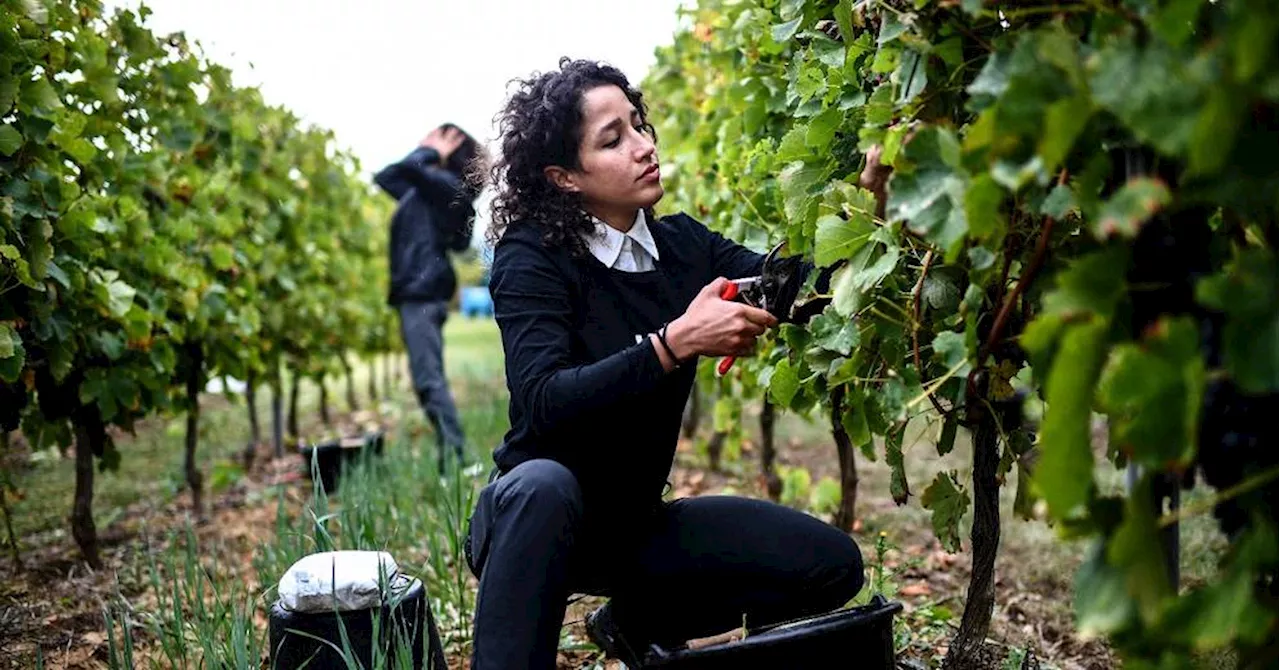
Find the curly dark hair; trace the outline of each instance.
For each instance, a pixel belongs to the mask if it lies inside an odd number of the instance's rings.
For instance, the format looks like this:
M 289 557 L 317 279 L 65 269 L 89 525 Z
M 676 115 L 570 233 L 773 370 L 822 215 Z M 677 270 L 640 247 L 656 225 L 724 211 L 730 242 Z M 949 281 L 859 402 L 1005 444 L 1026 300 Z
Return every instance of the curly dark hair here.
M 554 166 L 575 170 L 580 169 L 579 154 L 583 118 L 582 101 L 585 93 L 600 86 L 613 85 L 619 87 L 638 111 L 642 123 L 656 142 L 656 136 L 647 120 L 647 109 L 640 93 L 617 68 L 598 62 L 562 57 L 556 70 L 513 81 L 517 86 L 497 118 L 500 142 L 500 155 L 490 169 L 490 180 L 495 192 L 491 206 L 491 225 L 486 234 L 487 242 L 494 246 L 510 226 L 538 226 L 545 244 L 566 247 L 575 257 L 587 253 L 582 237 L 595 229 L 591 218 L 582 208 L 581 196 L 559 190 L 545 177 L 544 168 Z

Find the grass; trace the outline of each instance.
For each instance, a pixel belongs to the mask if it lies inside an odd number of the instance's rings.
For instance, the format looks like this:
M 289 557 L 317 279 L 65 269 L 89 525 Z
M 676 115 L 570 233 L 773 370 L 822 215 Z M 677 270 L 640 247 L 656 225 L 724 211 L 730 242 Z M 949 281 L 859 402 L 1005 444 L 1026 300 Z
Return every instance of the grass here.
M 156 535 L 144 529 L 126 565 L 117 568 L 114 592 L 102 611 L 108 667 L 181 667 L 257 668 L 267 649 L 263 615 L 275 597 L 275 584 L 293 562 L 309 553 L 337 549 L 376 549 L 390 552 L 403 571 L 424 581 L 444 640 L 455 653 L 467 653 L 475 588 L 462 556 L 462 541 L 476 480 L 457 471 L 437 473 L 434 435 L 409 388 L 407 370 L 391 396 L 380 403 L 379 412 L 394 424 L 383 458 L 359 465 L 344 475 L 339 492 L 330 498 L 316 485 L 310 498 L 298 500 L 295 487 L 279 486 L 256 491 L 260 504 L 275 506 L 275 523 L 268 540 L 252 547 L 196 530 L 190 522 Z M 446 323 L 447 367 L 468 441 L 468 461 L 483 462 L 507 428 L 501 347 L 493 321 L 458 318 Z M 95 516 L 101 536 L 139 507 L 163 507 L 182 495 L 182 417 L 152 419 L 118 442 L 123 457 L 119 473 L 100 474 Z M 71 544 L 64 526 L 75 478 L 71 459 L 41 453 L 17 480 L 26 497 L 15 509 L 19 535 L 34 544 Z M 214 395 L 204 399 L 201 464 L 206 473 L 231 466 L 249 436 L 245 406 Z M 318 388 L 305 384 L 300 399 L 300 417 L 317 433 Z M 346 410 L 341 382 L 330 386 L 331 407 Z M 357 369 L 356 388 L 363 402 L 369 368 Z M 269 397 L 260 397 L 260 417 L 269 418 Z M 395 667 L 384 657 L 376 667 Z
M 163 505 L 184 492 L 182 441 L 185 429 L 185 415 L 150 418 L 138 424 L 135 435 L 119 435 L 115 442 L 122 455 L 119 470 L 95 474 L 95 522 L 100 530 L 108 527 L 133 504 Z M 63 456 L 53 449 L 32 454 L 28 468 L 15 479 L 23 497 L 13 507 L 15 535 L 42 543 L 69 537 L 66 519 L 71 509 L 74 480 L 74 459 L 70 451 Z M 500 341 L 493 322 L 455 317 L 446 323 L 446 369 L 457 395 L 476 399 L 494 390 L 506 394 L 501 386 L 502 362 Z M 209 486 L 216 488 L 235 480 L 239 468 L 234 463 L 250 436 L 248 416 L 242 397 L 205 396 L 200 433 L 199 461 Z M 313 385 L 305 382 L 300 393 L 299 414 L 304 434 L 318 435 L 322 430 L 318 423 L 319 390 Z M 407 363 L 397 358 L 404 367 L 397 392 L 388 401 L 387 411 L 409 410 L 416 402 L 407 391 L 408 380 Z M 492 447 L 501 436 L 488 428 L 496 418 L 488 415 L 492 407 L 485 405 L 479 413 L 477 438 L 471 442 Z M 355 367 L 355 387 L 358 402 L 368 408 L 367 381 L 372 367 L 366 362 Z M 256 398 L 264 439 L 270 438 L 270 392 L 264 388 Z M 347 410 L 342 379 L 328 381 L 331 409 Z M 427 428 L 424 420 L 410 423 L 416 437 L 421 435 Z M 382 362 L 375 362 L 377 378 L 382 385 Z
M 402 571 L 424 580 L 445 643 L 457 653 L 466 653 L 475 593 L 462 554 L 462 541 L 474 486 L 473 479 L 456 471 L 437 473 L 433 439 L 412 395 L 405 390 L 392 398 L 390 412 L 401 419 L 383 458 L 359 465 L 343 477 L 340 491 L 331 499 L 317 485 L 310 500 L 295 510 L 283 489 L 277 493 L 274 537 L 258 546 L 248 570 L 238 564 L 205 559 L 229 555 L 227 548 L 201 547 L 189 525 L 166 538 L 161 547 L 141 552 L 148 560 L 143 570 L 149 577 L 146 609 L 137 609 L 125 598 L 118 596 L 104 612 L 110 636 L 109 666 L 132 667 L 140 641 L 149 641 L 152 661 L 170 667 L 258 668 L 267 648 L 260 612 L 275 599 L 275 583 L 296 560 L 309 553 L 341 549 L 381 550 L 393 554 Z M 492 354 L 500 349 L 492 322 L 454 320 L 445 329 L 449 348 L 447 369 L 457 394 L 468 399 L 459 406 L 473 461 L 484 457 L 505 431 L 505 392 L 501 385 L 501 357 Z M 375 659 L 375 667 L 396 667 L 391 656 Z M 219 426 L 245 427 L 231 418 Z M 302 398 L 304 407 L 314 402 L 314 398 Z

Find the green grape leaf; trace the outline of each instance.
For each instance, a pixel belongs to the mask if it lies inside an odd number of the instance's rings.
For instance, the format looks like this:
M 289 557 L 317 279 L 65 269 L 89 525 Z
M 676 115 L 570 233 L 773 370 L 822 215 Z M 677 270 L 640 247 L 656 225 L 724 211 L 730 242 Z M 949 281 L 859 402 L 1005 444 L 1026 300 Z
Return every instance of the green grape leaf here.
M 955 412 L 947 415 L 944 421 L 938 442 L 936 446 L 937 452 L 940 456 L 944 456 L 951 452 L 954 448 L 958 430 L 958 420 L 956 419 Z
M 1045 398 L 1047 405 L 1040 439 L 1042 452 L 1036 471 L 1037 490 L 1053 514 L 1060 517 L 1086 502 L 1093 486 L 1093 456 L 1090 435 L 1090 413 L 1094 389 L 1106 352 L 1107 325 L 1105 321 L 1094 319 L 1067 326 L 1046 384 Z
M 804 17 L 800 16 L 788 21 L 773 26 L 771 30 L 771 35 L 774 41 L 781 44 L 787 42 L 794 36 L 798 29 Z
M 860 338 L 857 323 L 851 319 L 844 318 L 835 313 L 827 311 L 810 320 L 810 329 L 813 334 L 815 344 L 826 350 L 838 353 L 843 356 L 850 356 L 854 348 L 858 346 Z
M 1169 203 L 1172 197 L 1168 189 L 1161 180 L 1145 177 L 1139 177 L 1130 180 L 1104 204 L 1093 229 L 1096 236 L 1106 238 L 1115 235 L 1134 237 L 1143 223 Z
M 903 438 L 905 431 L 905 426 L 888 432 L 884 440 L 886 456 L 886 463 L 891 467 L 890 490 L 891 496 L 897 505 L 902 505 L 906 504 L 911 495 L 905 471 L 903 452 Z
M 1243 390 L 1254 393 L 1267 393 L 1276 390 L 1280 367 L 1276 345 L 1280 335 L 1277 313 L 1280 303 L 1275 278 L 1279 270 L 1275 255 L 1267 251 L 1252 249 L 1240 255 L 1222 273 L 1205 278 L 1197 285 L 1196 297 L 1201 304 L 1225 313 L 1228 318 L 1222 334 L 1222 346 L 1226 369 Z
M 862 394 L 850 389 L 846 394 L 841 422 L 852 443 L 856 445 L 864 445 L 872 442 L 872 436 L 867 420 L 865 406 L 865 399 Z
M 1125 573 L 1108 563 L 1102 543 L 1098 543 L 1090 552 L 1087 559 L 1076 574 L 1073 606 L 1076 616 L 1077 627 L 1081 633 L 1088 635 L 1106 635 L 1120 630 L 1137 616 L 1137 607 L 1127 590 Z
M 964 333 L 949 331 L 945 331 L 935 336 L 932 345 L 935 355 L 946 367 L 948 371 L 956 369 L 955 376 L 963 378 L 967 376 L 972 367 L 967 363 L 970 354 Z
M 1044 312 L 1049 315 L 1073 316 L 1084 313 L 1093 313 L 1109 318 L 1125 291 L 1124 276 L 1127 266 L 1126 250 L 1120 247 L 1111 247 L 1070 261 L 1068 267 L 1055 276 L 1055 288 L 1044 297 Z
M 897 104 L 904 105 L 915 99 L 925 88 L 928 82 L 926 63 L 926 57 L 911 48 L 903 51 L 896 69 L 890 78 L 898 87 Z
M 19 103 L 19 109 L 38 118 L 53 119 L 58 110 L 62 109 L 63 105 L 60 97 L 48 79 L 40 78 L 22 85 Z
M 1073 193 L 1070 187 L 1064 184 L 1059 184 L 1052 189 L 1041 205 L 1039 212 L 1060 221 L 1073 211 L 1078 211 Z
M 10 124 L 0 125 L 0 153 L 7 157 L 12 155 L 18 151 L 23 145 L 24 139 L 21 133 Z
M 820 267 L 827 267 L 839 261 L 849 259 L 859 252 L 869 241 L 876 228 L 875 224 L 868 217 L 855 214 L 847 220 L 831 213 L 818 218 L 814 261 Z
M 784 210 L 788 220 L 794 223 L 802 223 L 809 221 L 810 213 L 816 207 L 821 187 L 825 186 L 827 170 L 822 166 L 809 166 L 802 162 L 795 162 L 783 170 L 779 178 L 782 184 L 784 199 Z
M 22 346 L 22 338 L 10 324 L 5 322 L 0 322 L 0 359 L 5 359 L 17 355 Z
M 211 248 L 209 252 L 209 256 L 214 268 L 220 271 L 224 271 L 230 269 L 234 264 L 233 249 L 228 245 L 222 243 Z
M 1044 129 L 1037 150 L 1041 163 L 1049 169 L 1054 169 L 1066 158 L 1077 139 L 1086 126 L 1090 118 L 1090 103 L 1088 97 L 1076 96 L 1060 100 L 1049 105 L 1044 112 Z
M 883 12 L 881 15 L 881 29 L 878 36 L 877 43 L 882 45 L 895 40 L 905 33 L 909 29 L 908 25 L 899 19 L 899 14 L 895 12 Z
M 815 149 L 824 150 L 830 146 L 837 130 L 844 118 L 844 112 L 834 107 L 826 110 L 814 117 L 810 122 L 805 141 L 807 146 Z
M 1126 501 L 1124 520 L 1112 536 L 1107 549 L 1107 561 L 1125 570 L 1127 590 L 1138 606 L 1139 614 L 1148 620 L 1155 620 L 1171 591 L 1168 574 L 1162 552 L 1151 550 L 1163 544 L 1154 509 L 1150 502 L 1152 476 L 1147 474 Z
M 853 11 L 852 6 L 854 0 L 839 0 L 834 10 L 834 15 L 840 31 L 840 35 L 845 44 L 849 44 L 853 42 L 855 38 L 855 31 L 853 23 Z
M 932 126 L 918 132 L 902 151 L 906 164 L 899 163 L 899 171 L 892 176 L 886 212 L 891 221 L 905 221 L 913 232 L 924 236 L 950 252 L 955 251 L 968 231 L 964 208 L 965 195 L 967 188 L 967 175 L 960 166 L 960 145 L 949 130 Z
M 813 51 L 818 60 L 829 67 L 838 70 L 844 67 L 846 55 L 846 49 L 845 45 L 820 34 L 815 35 L 812 44 Z
M 1199 332 L 1192 319 L 1164 319 L 1147 331 L 1141 344 L 1127 343 L 1114 348 L 1098 384 L 1098 398 L 1101 409 L 1109 414 L 1112 444 L 1130 454 L 1137 463 L 1155 469 L 1167 468 L 1174 463 L 1187 464 L 1195 454 L 1199 412 L 1204 389 L 1205 371 L 1199 348 Z M 1149 411 L 1151 407 L 1182 408 L 1170 413 Z
M 927 275 L 921 288 L 922 297 L 930 308 L 944 312 L 952 312 L 958 308 L 962 297 L 960 288 L 956 280 L 943 267 Z
M 770 388 L 771 394 L 776 404 L 781 407 L 790 407 L 800 388 L 800 381 L 797 370 L 789 360 L 784 359 L 776 365 L 773 376 L 770 382 Z
M 1005 216 L 1000 210 L 1005 197 L 1005 191 L 990 175 L 984 173 L 974 177 L 964 194 L 964 211 L 970 234 L 978 239 L 990 242 L 998 242 L 1003 238 L 1007 225 Z
M 18 381 L 24 368 L 26 360 L 26 352 L 21 340 L 17 333 L 13 332 L 7 346 L 4 342 L 6 337 L 4 329 L 9 327 L 5 324 L 0 324 L 0 380 L 11 383 Z M 2 353 L 7 349 L 9 353 L 7 356 Z
M 945 473 L 939 472 L 932 483 L 925 490 L 921 498 L 921 504 L 931 511 L 931 519 L 935 535 L 947 552 L 957 552 L 961 549 L 960 524 L 969 507 L 969 499 L 963 487 L 957 483 L 955 472 Z
M 1090 58 L 1090 89 L 1097 104 L 1113 114 L 1142 140 L 1150 143 L 1166 154 L 1176 154 L 1184 148 L 1192 137 L 1201 104 L 1199 86 L 1187 85 L 1201 75 L 1187 72 L 1194 62 L 1184 58 L 1158 40 L 1151 40 L 1144 46 L 1137 45 L 1132 36 L 1108 42 Z M 1180 81 L 1182 85 L 1169 85 Z
M 806 0 L 782 0 L 780 10 L 780 14 L 783 19 L 797 18 L 801 16 L 803 11 Z

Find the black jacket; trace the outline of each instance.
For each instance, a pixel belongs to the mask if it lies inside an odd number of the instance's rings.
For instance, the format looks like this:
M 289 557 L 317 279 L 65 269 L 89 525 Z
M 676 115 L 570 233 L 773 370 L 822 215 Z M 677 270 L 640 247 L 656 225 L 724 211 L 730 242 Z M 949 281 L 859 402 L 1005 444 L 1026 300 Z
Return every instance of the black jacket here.
M 393 217 L 389 248 L 391 281 L 388 301 L 393 305 L 408 301 L 449 301 L 456 291 L 456 278 L 446 251 L 463 251 L 469 244 L 474 211 L 472 203 L 474 195 L 454 173 L 440 166 L 439 154 L 433 149 L 419 147 L 399 162 L 391 164 L 375 175 L 374 182 L 399 202 Z
M 682 214 L 649 221 L 660 258 L 652 272 L 629 273 L 607 268 L 592 256 L 572 257 L 565 249 L 544 245 L 539 231 L 531 225 L 510 226 L 496 248 L 490 284 L 504 347 L 510 402 L 510 430 L 493 458 L 503 472 L 529 459 L 546 458 L 560 462 L 576 474 L 589 508 L 604 505 L 616 511 L 638 511 L 660 499 L 675 453 L 682 412 L 695 378 L 693 362 L 667 375 L 646 335 L 682 313 L 701 288 L 718 276 L 737 278 L 759 273 L 763 257 L 709 230 L 692 218 Z

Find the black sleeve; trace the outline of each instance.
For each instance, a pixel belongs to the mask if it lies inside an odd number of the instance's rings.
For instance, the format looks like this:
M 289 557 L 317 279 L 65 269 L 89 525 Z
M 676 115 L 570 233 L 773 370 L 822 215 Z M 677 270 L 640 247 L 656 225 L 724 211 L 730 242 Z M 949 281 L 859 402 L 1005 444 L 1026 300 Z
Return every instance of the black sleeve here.
M 522 407 L 535 433 L 543 433 L 621 399 L 652 389 L 666 373 L 649 339 L 590 364 L 576 364 L 572 359 L 574 307 L 566 277 L 542 248 L 528 241 L 507 239 L 500 243 L 495 253 L 490 285 L 496 318 L 503 341 L 509 385 L 515 402 Z
M 375 175 L 374 180 L 380 187 L 398 201 L 412 188 L 436 202 L 446 204 L 440 209 L 444 218 L 440 222 L 446 247 L 454 251 L 463 251 L 469 246 L 471 227 L 475 214 L 474 207 L 461 179 L 449 170 L 439 167 L 439 153 L 434 149 L 420 146 L 399 162 L 391 164 Z
M 700 222 L 686 215 L 687 220 L 686 225 L 691 224 L 708 247 L 713 273 L 728 279 L 735 279 L 758 275 L 762 268 L 764 256 L 726 238 L 719 233 L 709 230 Z
M 426 147 L 419 147 L 399 162 L 387 166 L 374 177 L 375 182 L 394 198 L 399 201 L 410 188 L 417 188 L 419 192 L 441 202 L 451 203 L 460 198 L 463 187 L 461 179 L 450 171 L 439 166 L 439 154 L 436 150 Z

